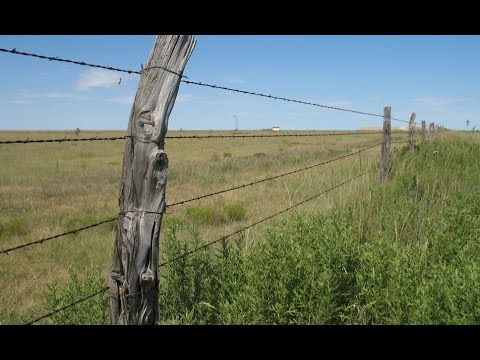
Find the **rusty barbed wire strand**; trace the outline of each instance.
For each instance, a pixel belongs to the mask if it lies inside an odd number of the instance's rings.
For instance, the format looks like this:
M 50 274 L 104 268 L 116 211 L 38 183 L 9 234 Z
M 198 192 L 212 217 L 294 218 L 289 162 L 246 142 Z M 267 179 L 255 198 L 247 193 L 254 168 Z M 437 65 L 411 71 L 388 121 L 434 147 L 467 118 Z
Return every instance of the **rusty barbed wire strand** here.
M 369 135 L 376 134 L 383 134 L 379 131 L 374 132 L 347 132 L 343 133 L 339 132 L 333 133 L 303 134 L 299 134 L 261 135 L 197 135 L 175 136 L 166 136 L 165 139 L 176 139 L 180 140 L 185 139 L 201 139 L 224 138 L 269 138 L 292 137 L 312 137 L 335 136 Z M 46 139 L 40 139 L 12 140 L 0 141 L 0 144 L 17 144 L 38 143 L 69 142 L 92 141 L 107 141 L 124 140 L 128 137 L 133 138 L 138 141 L 148 143 L 147 139 L 143 139 L 130 135 L 127 135 L 119 137 L 102 137 L 80 138 L 70 138 Z M 407 131 L 398 131 L 396 132 L 392 132 L 392 134 L 407 134 Z
M 285 176 L 326 164 L 352 156 L 356 155 L 364 151 L 366 151 L 382 144 L 378 143 L 376 144 L 353 153 L 345 155 L 303 168 L 295 170 L 268 178 L 258 180 L 251 183 L 241 185 L 231 188 L 185 200 L 180 201 L 172 204 L 167 204 L 166 208 L 180 205 L 208 197 L 235 190 L 254 185 L 263 182 L 276 179 Z M 6 249 L 1 248 L 0 254 L 8 254 L 9 252 L 33 245 L 43 243 L 50 240 L 73 234 L 110 222 L 117 220 L 120 215 L 124 216 L 128 213 L 135 212 L 142 212 L 146 214 L 164 214 L 164 211 L 156 212 L 157 211 L 139 210 L 129 210 L 124 212 L 120 212 L 117 217 L 112 218 L 77 229 L 45 238 L 20 245 Z M 408 143 L 408 141 L 395 141 L 390 144 L 399 144 Z
M 196 81 L 190 80 L 184 80 L 189 78 L 188 77 L 163 67 L 157 66 L 164 70 L 175 74 L 181 77 L 181 82 L 194 85 L 224 90 L 239 93 L 290 102 L 330 109 L 334 110 L 355 113 L 357 114 L 384 118 L 384 115 L 377 114 L 327 105 L 277 96 L 256 92 L 243 90 Z M 44 59 L 51 61 L 56 61 L 76 64 L 78 65 L 87 66 L 120 72 L 140 74 L 148 68 L 143 69 L 143 65 L 141 71 L 130 70 L 111 67 L 112 66 L 106 66 L 87 63 L 81 61 L 77 61 L 55 57 L 17 51 L 16 48 L 9 50 L 4 48 L 0 48 L 0 52 L 10 53 L 18 55 L 29 56 Z M 410 121 L 395 118 L 390 118 L 393 120 L 408 123 Z
M 7 254 L 12 251 L 16 250 L 33 245 L 43 243 L 47 241 L 68 235 L 77 233 L 81 231 L 95 227 L 103 224 L 117 220 L 117 217 L 109 219 L 96 223 L 77 229 L 76 229 L 56 235 L 45 238 L 20 245 L 6 249 L 1 248 L 0 254 Z
M 106 66 L 88 63 L 82 61 L 78 61 L 72 60 L 56 57 L 48 56 L 18 51 L 17 52 L 16 48 L 9 50 L 4 48 L 0 48 L 0 52 L 2 52 L 20 55 L 38 58 L 45 59 L 51 61 L 70 63 L 85 66 L 120 72 L 131 74 L 135 73 L 136 74 L 142 74 L 142 71 L 145 71 L 151 68 L 160 68 L 166 71 L 174 74 L 179 76 L 183 78 L 189 78 L 183 75 L 164 67 L 159 66 L 144 68 L 140 71 L 131 70 L 111 67 L 112 66 Z
M 110 289 L 108 288 L 110 287 L 104 287 L 98 291 L 85 297 L 81 298 L 78 300 L 74 302 L 64 306 L 62 308 L 58 309 L 57 309 L 26 323 L 23 325 L 31 325 L 39 321 L 52 316 L 59 312 L 60 312 L 76 305 L 82 302 L 90 299 Z
M 199 196 L 189 199 L 166 205 L 167 208 L 179 205 L 209 197 L 220 194 L 243 188 L 264 182 L 272 180 L 289 175 L 317 167 L 319 166 L 328 164 L 348 157 L 356 155 L 364 151 L 366 151 L 382 144 L 383 143 L 379 143 L 349 154 L 343 155 L 339 157 L 328 160 L 312 165 L 285 173 L 270 177 L 262 179 L 249 183 L 240 185 L 227 189 L 203 195 Z
M 180 205 L 205 198 L 232 191 L 250 186 L 271 180 L 310 169 L 319 166 L 334 162 L 363 152 L 380 145 L 381 142 L 350 154 L 348 154 L 316 164 L 304 168 L 298 169 L 271 177 L 258 180 L 247 184 L 243 184 L 238 186 L 207 194 L 184 200 L 171 204 L 167 204 L 166 208 Z M 117 220 L 119 216 L 112 218 L 77 229 L 45 238 L 20 245 L 6 249 L 1 248 L 0 254 L 8 254 L 9 252 L 33 245 L 43 243 L 50 240 L 58 238 L 85 230 L 110 222 Z M 157 211 L 139 210 L 129 210 L 117 214 L 125 216 L 127 213 L 136 212 L 142 212 L 146 214 L 163 214 L 165 211 L 155 212 Z M 405 143 L 409 141 L 403 142 L 391 142 L 394 143 Z
M 70 138 L 48 139 L 44 139 L 32 140 L 28 139 L 24 140 L 14 140 L 0 141 L 0 144 L 17 144 L 38 143 L 47 143 L 60 142 L 58 143 L 67 142 L 92 141 L 105 141 L 109 140 L 113 141 L 118 140 L 124 140 L 125 136 L 121 137 L 104 137 L 82 138 Z
M 377 168 L 372 168 L 348 180 L 334 186 L 312 197 L 306 199 L 281 211 L 271 215 L 232 233 L 193 249 L 171 260 L 169 260 L 158 265 L 159 268 L 181 259 L 223 240 L 225 240 L 237 234 L 255 226 L 272 218 L 286 212 L 307 202 L 319 197 L 364 175 L 376 169 Z M 26 325 L 31 325 L 37 322 L 76 305 L 102 293 L 109 290 L 109 287 L 104 287 L 98 291 L 60 308 L 39 317 L 25 324 Z M 128 294 L 128 296 L 145 293 L 144 291 L 132 294 Z
M 194 249 L 190 250 L 179 256 L 158 265 L 161 267 L 178 260 L 188 256 L 194 253 L 233 236 L 257 225 L 273 218 L 305 203 L 321 196 L 364 175 L 374 170 L 378 170 L 375 168 L 371 169 L 366 171 L 361 174 L 341 183 L 334 186 L 318 194 L 306 199 L 287 208 L 273 214 L 238 230 L 227 235 L 221 237 L 215 240 L 202 245 Z
M 255 226 L 305 203 L 319 197 L 364 175 L 376 169 L 377 168 L 373 168 L 348 180 L 334 186 L 312 197 L 308 198 L 285 209 L 260 220 L 234 232 L 199 247 L 191 250 L 185 253 L 180 256 L 162 263 L 157 266 L 162 267 L 176 261 L 186 257 L 192 254 L 208 247 L 216 243 L 229 238 L 237 234 Z M 104 292 L 109 290 L 109 287 L 104 287 L 96 292 L 79 299 L 76 301 L 39 317 L 25 324 L 26 325 L 31 325 L 37 322 L 76 305 L 80 303 L 88 300 Z M 145 292 L 140 292 L 133 294 L 128 294 L 131 295 L 140 294 Z
M 220 89 L 233 92 L 262 97 L 269 98 L 276 100 L 279 100 L 296 103 L 324 108 L 340 111 L 349 112 L 358 114 L 383 118 L 384 115 L 370 113 L 356 110 L 337 107 L 321 104 L 305 101 L 282 97 L 261 93 L 250 91 L 243 90 L 222 86 L 191 80 L 180 80 L 184 83 L 213 88 Z M 394 120 L 409 123 L 409 121 L 393 118 L 390 119 Z

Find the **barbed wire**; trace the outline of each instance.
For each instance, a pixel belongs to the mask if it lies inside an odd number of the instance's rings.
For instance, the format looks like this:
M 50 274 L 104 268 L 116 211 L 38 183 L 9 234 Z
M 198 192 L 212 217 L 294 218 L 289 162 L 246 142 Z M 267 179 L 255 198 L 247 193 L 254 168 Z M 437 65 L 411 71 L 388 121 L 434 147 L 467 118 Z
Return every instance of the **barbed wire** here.
M 376 169 L 377 168 L 373 168 L 366 171 L 361 174 L 334 186 L 318 194 L 304 200 L 278 212 L 240 229 L 234 232 L 189 251 L 179 256 L 158 265 L 159 268 L 181 259 L 221 241 L 225 240 L 237 234 L 284 213 L 307 202 L 319 197 L 362 176 Z M 76 305 L 102 293 L 109 290 L 109 287 L 104 287 L 96 292 L 79 299 L 76 301 L 39 317 L 25 324 L 26 325 L 31 325 L 37 322 Z M 129 294 L 126 296 L 131 296 L 145 293 L 147 292 L 137 292 L 139 293 Z M 146 291 L 151 292 L 152 290 Z
M 141 71 L 130 70 L 94 64 L 88 63 L 81 61 L 77 61 L 56 57 L 41 55 L 37 54 L 18 51 L 15 48 L 11 50 L 0 48 L 0 52 L 2 52 L 32 57 L 44 59 L 51 61 L 71 63 L 79 65 L 97 68 L 126 73 L 131 74 L 133 73 L 141 75 L 143 71 L 145 71 L 151 68 L 159 68 L 179 76 L 183 78 L 189 78 L 185 76 L 167 68 L 159 66 L 143 68 L 143 65 Z
M 296 173 L 343 159 L 355 155 L 373 148 L 381 144 L 380 142 L 376 144 L 368 147 L 361 150 L 319 163 L 274 176 L 262 179 L 249 183 L 240 185 L 230 188 L 184 200 L 164 206 L 167 208 L 180 205 L 205 198 L 232 191 L 250 186 Z M 96 223 L 66 232 L 45 238 L 9 248 L 0 250 L 0 254 L 7 254 L 12 251 L 37 244 L 40 244 L 50 240 L 73 234 L 110 222 L 117 220 L 118 216 L 117 217 L 104 220 L 100 222 Z M 165 211 L 156 212 L 158 211 L 141 210 L 129 211 L 121 212 L 117 215 L 125 215 L 132 212 L 141 212 L 149 214 L 163 214 Z M 402 142 L 391 142 L 394 143 L 405 143 L 409 141 L 404 141 Z
M 14 140 L 0 141 L 0 144 L 17 144 L 38 143 L 48 143 L 58 142 L 60 143 L 65 142 L 69 142 L 92 141 L 105 141 L 109 140 L 113 141 L 118 140 L 124 140 L 125 136 L 120 137 L 103 137 L 81 138 L 69 138 L 49 139 L 45 139 L 31 140 L 27 138 L 26 140 Z
M 201 82 L 189 80 L 180 80 L 184 83 L 213 88 L 220 89 L 233 92 L 262 97 L 269 98 L 276 100 L 281 100 L 283 101 L 296 103 L 330 109 L 334 110 L 347 112 L 370 116 L 383 118 L 384 115 L 377 114 L 355 110 L 337 107 L 316 103 L 305 101 L 282 97 L 255 92 L 243 90 L 222 86 Z M 394 120 L 410 123 L 409 121 L 397 119 Z
M 17 250 L 26 247 L 37 244 L 40 244 L 50 240 L 54 239 L 68 235 L 77 233 L 81 231 L 95 227 L 103 224 L 117 220 L 117 216 L 116 218 L 109 219 L 96 223 L 77 229 L 76 229 L 56 235 L 45 238 L 20 245 L 6 249 L 1 248 L 0 254 L 7 254 L 11 251 Z
M 207 243 L 196 248 L 186 252 L 180 256 L 168 261 L 159 264 L 159 267 L 161 267 L 185 257 L 190 255 L 196 252 L 206 248 L 214 244 L 224 240 L 266 221 L 286 212 L 305 203 L 321 196 L 364 175 L 376 169 L 377 168 L 373 168 L 366 171 L 361 174 L 341 183 L 334 186 L 318 194 L 306 199 L 287 208 L 273 214 L 238 230 L 227 235 L 219 238 L 213 241 Z
M 259 180 L 227 189 L 203 195 L 193 198 L 166 205 L 166 208 L 180 205 L 208 197 L 243 188 L 285 176 L 330 163 L 348 157 L 353 156 L 382 144 L 381 142 L 353 153 L 345 155 L 303 168 L 291 171 L 290 172 Z M 159 211 L 140 210 L 130 211 L 120 212 L 117 217 L 108 219 L 103 221 L 86 226 L 66 232 L 45 238 L 20 245 L 5 249 L 1 248 L 0 254 L 8 254 L 9 252 L 37 244 L 40 244 L 50 240 L 73 234 L 110 222 L 117 220 L 118 216 L 133 212 L 142 212 L 148 214 L 164 214 L 164 211 Z M 408 143 L 408 141 L 395 141 L 390 144 L 399 144 Z
M 379 131 L 374 132 L 345 132 L 309 134 L 287 134 L 273 135 L 269 134 L 259 135 L 197 135 L 175 136 L 166 136 L 165 139 L 176 139 L 180 140 L 185 139 L 201 139 L 224 138 L 269 138 L 292 137 L 312 137 L 335 136 L 369 135 L 376 134 L 383 134 Z M 69 142 L 92 141 L 106 141 L 125 140 L 128 136 L 139 141 L 151 142 L 129 135 L 125 136 L 117 137 L 102 137 L 80 138 L 70 138 L 46 139 L 40 139 L 12 140 L 0 141 L 0 144 L 17 144 L 38 143 Z M 392 132 L 392 134 L 404 134 L 407 132 L 400 131 Z
M 257 135 L 234 135 L 236 134 L 228 135 L 197 135 L 175 136 L 166 136 L 165 139 L 200 139 L 223 138 L 265 138 L 288 137 L 311 137 L 334 136 L 340 136 L 361 135 L 380 134 L 383 132 L 377 131 L 375 132 L 345 132 L 325 133 L 303 134 L 283 134 L 275 135 L 271 134 Z
M 239 93 L 256 96 L 296 103 L 324 108 L 370 116 L 379 117 L 383 118 L 384 115 L 360 111 L 332 106 L 294 99 L 282 97 L 256 92 L 243 90 L 196 81 L 190 80 L 184 80 L 189 78 L 188 77 L 166 68 L 158 66 L 164 70 L 173 73 L 181 77 L 181 82 L 194 85 L 224 90 Z M 46 59 L 50 61 L 57 61 L 71 63 L 79 65 L 105 69 L 114 71 L 125 72 L 131 74 L 133 73 L 140 74 L 147 69 L 143 69 L 143 64 L 141 71 L 129 70 L 100 65 L 92 64 L 81 61 L 77 61 L 55 57 L 17 51 L 16 48 L 11 50 L 0 48 L 0 52 Z M 394 120 L 409 123 L 409 121 L 393 118 L 391 119 Z
M 409 123 L 409 121 L 395 118 L 391 118 L 392 121 L 397 121 L 407 123 Z M 414 122 L 415 125 L 416 123 L 416 125 L 420 123 Z
M 227 189 L 203 195 L 192 198 L 167 205 L 167 208 L 179 205 L 209 197 L 220 194 L 243 188 L 264 182 L 272 180 L 289 175 L 317 167 L 323 165 L 337 161 L 348 157 L 356 155 L 364 151 L 366 151 L 382 144 L 383 143 L 379 143 L 349 154 L 343 155 L 339 157 L 325 161 L 306 167 L 295 170 L 289 172 L 266 178 L 262 179 L 249 183 L 240 185 Z
M 59 312 L 60 312 L 74 306 L 78 304 L 102 293 L 110 289 L 108 288 L 110 287 L 105 287 L 100 290 L 94 293 L 84 297 L 74 302 L 64 306 L 62 308 L 54 310 L 46 314 L 24 324 L 27 325 L 31 325 L 44 319 L 52 316 Z

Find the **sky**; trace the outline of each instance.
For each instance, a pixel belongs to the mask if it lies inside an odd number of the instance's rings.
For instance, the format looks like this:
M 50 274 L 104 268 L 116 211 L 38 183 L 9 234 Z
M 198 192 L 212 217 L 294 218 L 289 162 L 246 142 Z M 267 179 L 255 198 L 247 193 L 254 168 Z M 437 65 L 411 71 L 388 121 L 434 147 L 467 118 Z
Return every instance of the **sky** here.
M 183 74 L 192 80 L 382 115 L 384 106 L 392 106 L 392 117 L 408 120 L 412 112 L 416 112 L 416 121 L 434 122 L 451 129 L 465 130 L 469 121 L 469 129 L 480 126 L 480 36 L 440 35 L 421 36 L 351 35 L 264 35 L 198 35 L 196 46 Z M 72 129 L 123 130 L 127 128 L 134 97 L 139 83 L 140 76 L 0 52 L 0 130 L 68 130 Z M 237 121 L 240 130 L 270 128 L 274 125 L 286 130 L 348 130 L 382 126 L 381 118 L 280 101 L 182 83 L 169 121 L 169 129 L 180 130 L 234 129 Z M 154 35 L 22 36 L 0 35 L 0 48 L 11 49 L 138 71 L 146 62 L 155 41 Z M 405 126 L 402 122 L 392 121 L 392 127 Z

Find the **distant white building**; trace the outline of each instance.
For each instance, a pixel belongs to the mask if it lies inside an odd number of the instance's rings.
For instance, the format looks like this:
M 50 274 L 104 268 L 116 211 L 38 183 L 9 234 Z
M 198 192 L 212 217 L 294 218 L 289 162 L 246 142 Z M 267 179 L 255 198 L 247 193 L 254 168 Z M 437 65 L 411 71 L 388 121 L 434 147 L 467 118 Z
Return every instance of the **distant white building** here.
M 273 126 L 272 129 L 272 131 L 276 131 L 276 132 L 280 131 L 280 127 L 278 126 Z

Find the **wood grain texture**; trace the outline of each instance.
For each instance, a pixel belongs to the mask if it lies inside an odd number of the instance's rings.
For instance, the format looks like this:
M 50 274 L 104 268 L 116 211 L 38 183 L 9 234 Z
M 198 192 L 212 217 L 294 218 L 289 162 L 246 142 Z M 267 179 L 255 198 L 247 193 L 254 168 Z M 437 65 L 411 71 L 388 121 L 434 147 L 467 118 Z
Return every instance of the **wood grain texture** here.
M 162 214 L 165 208 L 165 190 L 167 178 L 168 158 L 164 150 L 164 140 L 168 126 L 168 119 L 176 98 L 182 73 L 195 45 L 195 40 L 192 35 L 158 36 L 142 74 L 130 116 L 123 163 L 122 180 L 119 199 L 120 215 L 116 225 L 116 236 L 109 281 L 110 293 L 110 324 L 155 324 L 158 318 L 158 279 L 159 237 Z M 162 67 L 174 72 L 164 71 Z
M 411 152 L 415 152 L 416 147 L 415 140 L 415 120 L 416 114 L 413 112 L 411 115 L 409 123 L 409 140 L 410 150 Z
M 389 171 L 389 157 L 391 138 L 391 107 L 384 107 L 383 135 L 381 150 L 380 176 L 382 181 L 386 181 L 388 177 Z

